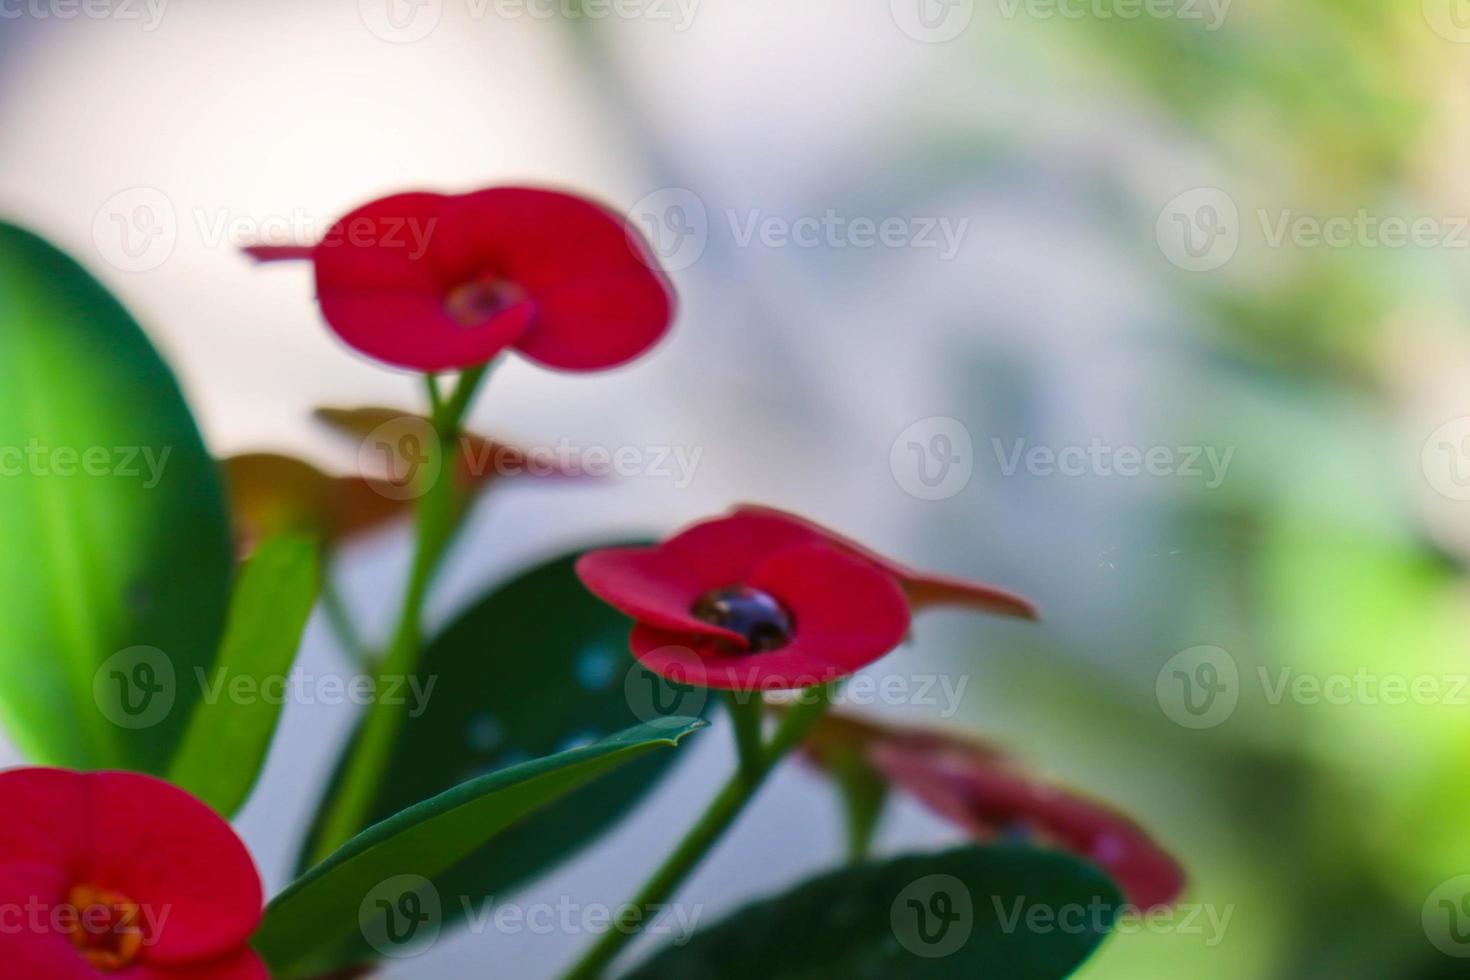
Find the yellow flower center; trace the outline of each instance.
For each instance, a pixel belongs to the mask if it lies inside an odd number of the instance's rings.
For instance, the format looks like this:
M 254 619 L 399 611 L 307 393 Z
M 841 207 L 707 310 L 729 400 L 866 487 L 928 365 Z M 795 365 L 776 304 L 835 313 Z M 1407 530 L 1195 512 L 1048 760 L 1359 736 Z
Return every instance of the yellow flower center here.
M 67 901 L 71 912 L 67 917 L 66 927 L 73 945 L 84 959 L 96 969 L 107 972 L 124 970 L 135 962 L 146 938 L 139 906 L 123 895 L 87 884 L 71 887 Z

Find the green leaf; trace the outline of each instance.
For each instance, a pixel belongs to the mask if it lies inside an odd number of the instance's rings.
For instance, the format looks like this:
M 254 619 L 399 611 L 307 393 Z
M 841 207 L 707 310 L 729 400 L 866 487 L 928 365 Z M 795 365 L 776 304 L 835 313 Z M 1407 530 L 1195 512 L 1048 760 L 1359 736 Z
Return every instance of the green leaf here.
M 264 540 L 240 572 L 233 595 L 221 651 L 170 772 L 169 780 L 189 791 L 228 818 L 242 805 L 257 779 L 283 706 L 285 685 L 319 588 L 318 545 L 312 538 L 284 536 Z
M 1071 975 L 1105 937 L 1123 900 L 1112 883 L 1094 867 L 1064 853 L 1009 846 L 963 848 L 939 854 L 912 856 L 852 866 L 808 881 L 781 896 L 753 904 L 694 936 L 686 945 L 672 945 L 627 975 L 624 980 L 742 980 L 751 976 L 797 980 L 824 978 L 901 977 L 916 980 L 1056 980 Z
M 434 682 L 426 711 L 406 719 L 372 816 L 377 821 L 468 779 L 526 759 L 549 754 L 640 722 L 655 722 L 660 714 L 706 715 L 715 700 L 707 691 L 669 685 L 637 665 L 628 652 L 629 620 L 587 592 L 574 574 L 575 553 L 542 564 L 501 585 L 455 620 L 425 651 L 417 674 Z M 672 754 L 656 753 L 591 784 L 539 815 L 534 827 L 513 828 L 448 872 L 436 884 L 453 894 L 486 896 L 500 893 L 568 858 L 609 828 L 649 792 L 675 759 Z
M 34 762 L 80 768 L 119 767 L 164 772 L 198 695 L 192 671 L 210 666 L 220 638 L 232 564 L 229 528 L 218 476 L 174 377 L 127 311 L 73 260 L 28 232 L 0 222 L 0 524 L 5 536 L 0 552 L 0 716 L 23 753 Z
M 595 743 L 517 765 L 464 783 L 367 829 L 291 885 L 271 903 L 253 943 L 277 975 L 290 976 L 320 972 L 352 962 L 344 958 L 342 941 L 357 931 L 385 953 L 393 952 L 392 946 L 418 939 L 419 935 L 402 936 L 393 917 L 405 894 L 402 880 L 417 882 L 418 893 L 433 892 L 435 906 L 457 906 L 459 897 L 436 888 L 429 882 L 507 827 L 586 782 L 659 746 L 670 746 L 707 723 L 698 719 L 684 718 L 631 728 Z

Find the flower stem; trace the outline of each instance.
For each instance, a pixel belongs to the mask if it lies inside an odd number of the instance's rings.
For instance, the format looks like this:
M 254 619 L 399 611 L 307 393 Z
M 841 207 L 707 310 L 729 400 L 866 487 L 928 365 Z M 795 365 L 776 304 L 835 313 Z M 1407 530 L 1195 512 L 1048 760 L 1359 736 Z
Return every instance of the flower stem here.
M 733 724 L 741 771 L 747 778 L 758 779 L 763 762 L 762 729 L 764 702 L 759 694 L 750 696 L 743 692 L 725 692 L 727 710 Z
M 830 690 L 818 688 L 815 697 L 803 698 L 786 713 L 769 743 L 760 750 L 750 771 L 743 767 L 730 778 L 685 837 L 632 900 L 623 906 L 604 935 L 565 976 L 565 980 L 596 980 L 645 922 L 647 909 L 666 901 L 693 870 L 754 796 L 770 772 L 802 739 L 809 728 L 829 706 Z M 753 707 L 747 700 L 739 709 Z M 740 713 L 732 705 L 732 714 Z
M 488 364 L 466 370 L 448 400 L 437 399 L 432 421 L 438 444 L 430 446 L 431 464 L 438 463 L 438 474 L 419 499 L 417 510 L 417 542 L 397 628 L 376 672 L 378 691 L 386 679 L 408 677 L 414 673 L 422 644 L 422 613 L 429 586 L 464 513 L 457 478 L 459 425 L 488 368 Z M 404 706 L 377 699 L 369 707 L 352 747 L 337 793 L 330 799 L 312 854 L 311 864 L 319 863 L 366 826 L 403 719 Z

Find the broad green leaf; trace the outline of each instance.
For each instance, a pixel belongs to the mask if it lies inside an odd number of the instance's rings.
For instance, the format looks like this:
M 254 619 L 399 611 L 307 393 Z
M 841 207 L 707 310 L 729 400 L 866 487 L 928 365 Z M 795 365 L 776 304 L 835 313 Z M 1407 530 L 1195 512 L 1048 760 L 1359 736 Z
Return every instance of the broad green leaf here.
M 1123 900 L 1112 883 L 1094 867 L 1066 854 L 1013 846 L 974 847 L 850 866 L 811 880 L 778 897 L 752 904 L 696 935 L 684 945 L 671 945 L 626 976 L 625 980 L 735 980 L 753 977 L 810 980 L 821 978 L 912 978 L 916 980 L 1056 980 L 1071 975 L 1105 937 Z
M 201 680 L 204 691 L 168 777 L 228 818 L 241 806 L 256 782 L 283 706 L 285 685 L 319 588 L 318 547 L 313 539 L 295 536 L 285 536 L 264 540 L 241 570 L 235 586 L 220 654 L 207 681 Z
M 418 938 L 418 914 L 428 892 L 437 908 L 457 906 L 460 896 L 436 888 L 430 881 L 509 826 L 587 782 L 660 746 L 673 746 L 686 735 L 706 725 L 700 719 L 684 718 L 631 728 L 589 745 L 523 763 L 467 782 L 413 806 L 362 832 L 287 888 L 270 905 L 253 943 L 278 976 L 298 976 L 344 965 L 343 940 L 357 932 L 380 951 L 389 954 Z M 395 917 L 411 896 L 413 921 L 406 935 Z M 431 914 L 434 931 L 438 928 L 438 914 Z
M 379 820 L 468 779 L 526 759 L 545 755 L 665 714 L 700 716 L 713 706 L 707 691 L 672 686 L 637 666 L 627 650 L 629 620 L 587 592 L 573 573 L 575 554 L 551 560 L 501 585 L 459 617 L 426 650 L 417 673 L 434 684 L 424 712 L 406 720 L 372 817 Z M 650 790 L 676 757 L 658 752 L 591 784 L 539 815 L 534 827 L 513 828 L 445 873 L 437 885 L 456 894 L 488 896 L 504 891 L 570 857 L 610 827 Z
M 0 526 L 5 530 L 0 552 L 0 715 L 22 751 L 31 761 L 80 768 L 119 767 L 164 772 L 199 694 L 192 672 L 210 665 L 220 639 L 232 562 L 228 520 L 217 474 L 174 377 L 130 315 L 76 262 L 28 232 L 0 222 Z

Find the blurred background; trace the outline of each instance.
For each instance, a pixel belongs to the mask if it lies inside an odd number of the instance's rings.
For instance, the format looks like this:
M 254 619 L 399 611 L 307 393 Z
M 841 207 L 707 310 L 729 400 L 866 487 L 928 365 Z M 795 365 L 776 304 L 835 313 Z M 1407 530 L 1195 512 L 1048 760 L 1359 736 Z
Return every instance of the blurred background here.
M 474 411 L 475 428 L 523 444 L 679 449 L 695 466 L 588 485 L 508 484 L 487 496 L 435 592 L 437 622 L 527 561 L 627 532 L 663 532 L 746 499 L 808 513 L 917 565 L 992 580 L 1036 598 L 1046 615 L 1040 627 L 926 613 L 910 646 L 872 669 L 877 676 L 939 672 L 966 685 L 954 702 L 857 704 L 871 713 L 967 728 L 1006 745 L 1046 773 L 1135 813 L 1190 869 L 1192 919 L 1112 937 L 1080 975 L 1090 978 L 1462 977 L 1470 942 L 1438 908 L 1470 896 L 1469 787 L 1470 637 L 1470 182 L 1458 169 L 1470 144 L 1470 9 L 1459 0 L 1390 4 L 1348 0 L 633 0 L 578 9 L 573 0 L 289 0 L 59 3 L 0 5 L 0 213 L 65 247 L 126 302 L 179 373 L 213 451 L 286 450 L 343 473 L 357 460 L 308 418 L 317 404 L 419 405 L 419 383 L 348 353 L 319 322 L 307 266 L 253 267 L 237 250 L 245 241 L 308 241 L 355 204 L 401 189 L 457 191 L 510 182 L 558 185 L 600 197 L 651 234 L 682 296 L 676 329 L 652 355 L 607 375 L 558 376 L 511 357 Z M 840 812 L 829 788 L 789 765 L 681 894 L 708 920 L 841 859 Z M 622 901 L 703 805 L 730 766 L 729 738 L 720 730 L 697 739 L 649 802 L 598 846 L 508 901 Z M 316 786 L 352 722 L 340 708 L 294 705 L 241 827 L 273 889 L 282 885 Z M 458 933 L 388 976 L 549 976 L 588 937 Z M 407 559 L 401 528 L 352 546 L 337 563 L 349 604 L 381 632 Z M 934 846 L 953 832 L 903 803 L 883 823 L 882 850 Z M 307 670 L 345 669 L 328 632 L 315 623 L 302 658 Z

